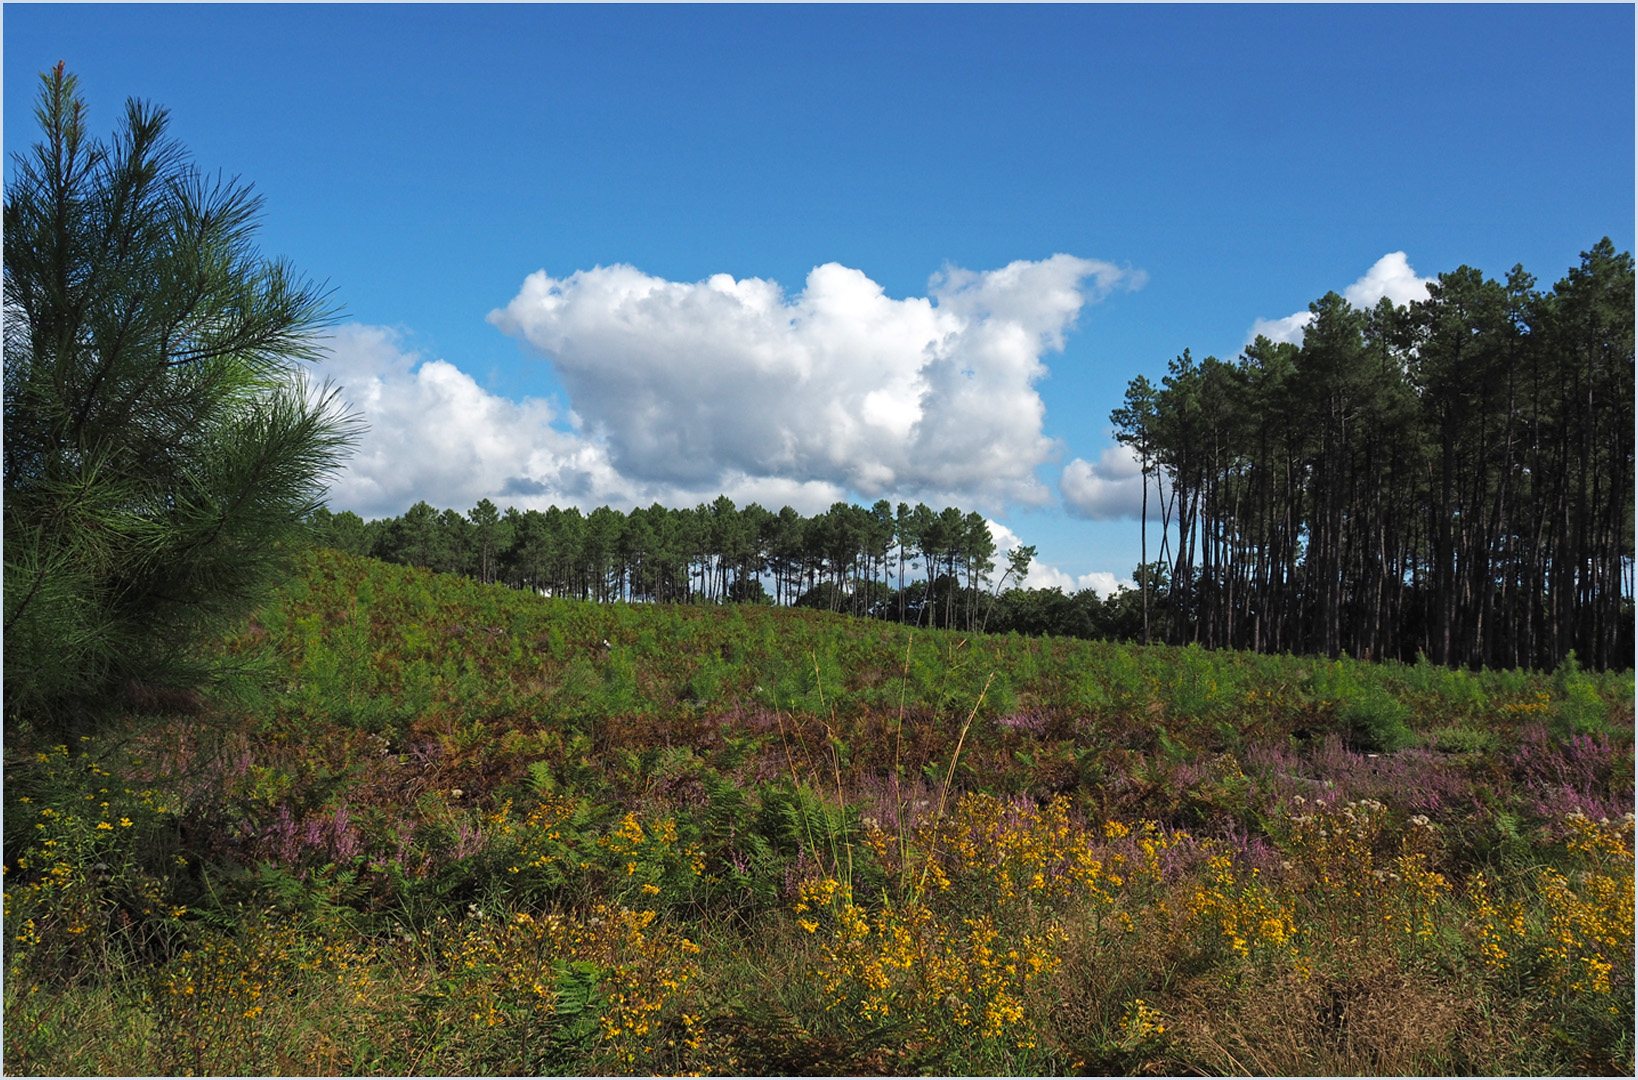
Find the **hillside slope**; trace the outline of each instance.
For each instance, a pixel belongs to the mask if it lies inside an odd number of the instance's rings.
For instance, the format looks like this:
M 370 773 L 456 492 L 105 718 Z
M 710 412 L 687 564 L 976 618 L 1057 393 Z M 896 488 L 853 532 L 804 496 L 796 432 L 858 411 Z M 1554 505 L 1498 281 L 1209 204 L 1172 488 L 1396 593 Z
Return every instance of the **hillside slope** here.
M 1632 674 L 1483 672 L 928 631 L 768 606 L 603 605 L 557 600 L 320 551 L 281 595 L 221 648 L 247 671 L 241 688 L 194 715 L 133 717 L 128 732 L 69 748 L 7 746 L 6 1069 L 18 1072 L 593 1073 L 1630 1072 L 1632 1057 Z

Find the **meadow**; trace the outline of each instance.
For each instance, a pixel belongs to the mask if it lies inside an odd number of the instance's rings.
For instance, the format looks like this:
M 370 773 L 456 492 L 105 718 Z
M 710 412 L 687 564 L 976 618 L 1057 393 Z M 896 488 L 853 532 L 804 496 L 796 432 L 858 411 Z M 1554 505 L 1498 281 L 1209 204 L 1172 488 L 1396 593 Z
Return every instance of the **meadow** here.
M 1633 675 L 1562 665 L 1549 674 L 940 631 L 762 605 L 597 604 L 563 600 L 320 550 L 276 598 L 217 647 L 239 674 L 209 698 L 132 685 L 124 723 L 65 741 L 23 732 L 6 743 L 4 1070 L 21 1074 L 1633 1074 Z

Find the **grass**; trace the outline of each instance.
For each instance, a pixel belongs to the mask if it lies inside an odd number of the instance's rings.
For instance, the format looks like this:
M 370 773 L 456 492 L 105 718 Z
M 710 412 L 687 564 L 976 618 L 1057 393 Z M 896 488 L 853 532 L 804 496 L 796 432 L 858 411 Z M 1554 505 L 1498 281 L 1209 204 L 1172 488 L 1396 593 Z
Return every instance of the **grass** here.
M 278 1074 L 716 1073 L 745 1074 L 1393 1073 L 1632 1073 L 1633 1061 L 1632 673 L 1469 672 L 1065 640 L 950 634 L 763 607 L 596 607 L 318 552 L 289 588 L 221 647 L 247 674 L 201 716 L 148 715 L 71 748 L 15 736 L 6 746 L 5 1068 L 11 1073 Z

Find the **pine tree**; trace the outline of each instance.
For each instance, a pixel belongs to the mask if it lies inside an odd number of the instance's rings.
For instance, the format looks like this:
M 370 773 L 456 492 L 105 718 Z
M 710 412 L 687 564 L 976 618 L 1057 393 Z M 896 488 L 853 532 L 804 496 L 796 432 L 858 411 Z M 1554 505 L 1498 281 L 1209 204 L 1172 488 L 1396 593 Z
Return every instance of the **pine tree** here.
M 282 263 L 264 261 L 251 243 L 261 203 L 247 185 L 203 176 L 167 132 L 167 112 L 132 100 L 111 144 L 91 138 L 75 80 L 60 64 L 45 76 L 37 112 L 44 140 L 15 160 L 4 208 L 4 657 L 6 726 L 94 723 L 129 685 L 195 687 L 211 670 L 198 657 L 198 644 L 247 611 L 277 577 L 355 432 L 331 390 L 308 387 L 296 362 L 317 358 L 314 332 L 334 316 L 325 294 Z

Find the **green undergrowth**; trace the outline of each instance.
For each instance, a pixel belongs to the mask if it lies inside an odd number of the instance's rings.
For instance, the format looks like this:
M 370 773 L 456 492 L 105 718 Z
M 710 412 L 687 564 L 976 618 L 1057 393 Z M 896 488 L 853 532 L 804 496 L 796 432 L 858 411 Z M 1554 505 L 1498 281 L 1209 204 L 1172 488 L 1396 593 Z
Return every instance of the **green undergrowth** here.
M 262 712 L 272 722 L 327 720 L 395 737 L 441 722 L 485 719 L 586 728 L 615 718 L 698 717 L 763 708 L 805 715 L 965 711 L 989 682 L 978 715 L 992 722 L 1033 710 L 1085 724 L 1159 720 L 1196 746 L 1320 727 L 1368 742 L 1414 744 L 1430 727 L 1494 728 L 1529 716 L 1566 735 L 1620 730 L 1632 699 L 1632 673 L 1588 673 L 1569 662 L 1550 678 L 1529 672 L 1452 670 L 1437 665 L 1334 661 L 1169 647 L 923 630 L 820 612 L 764 606 L 601 604 L 542 597 L 464 579 L 330 553 L 317 553 L 300 579 L 226 647 L 247 660 L 272 650 L 284 679 Z
M 69 747 L 17 735 L 6 742 L 5 1068 L 18 1073 L 990 1073 L 1631 1073 L 1632 1068 L 1632 673 L 1487 671 L 934 631 L 769 606 L 594 605 L 319 551 L 282 593 L 219 648 L 237 677 L 193 715 L 147 715 Z

